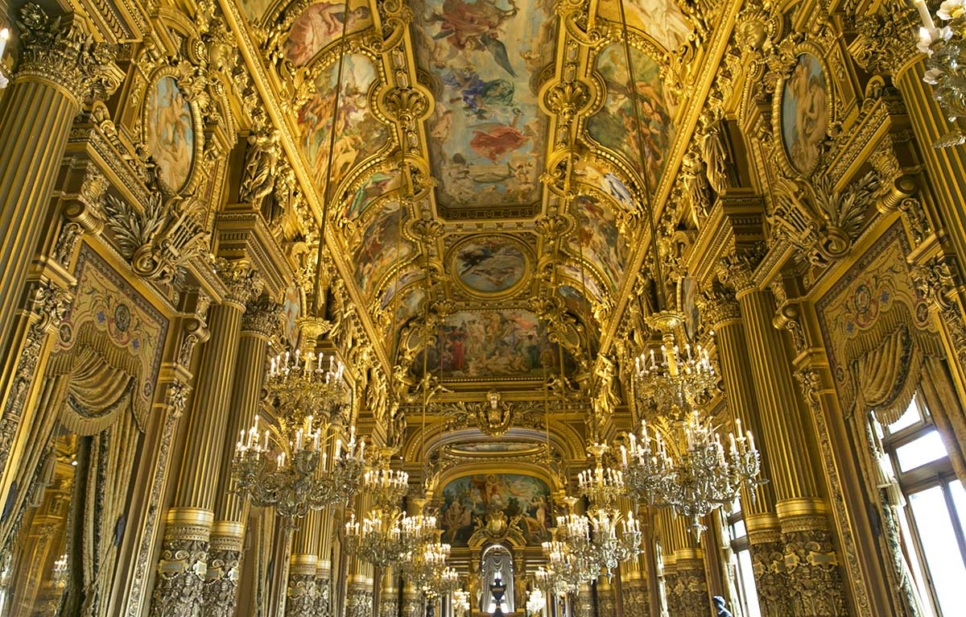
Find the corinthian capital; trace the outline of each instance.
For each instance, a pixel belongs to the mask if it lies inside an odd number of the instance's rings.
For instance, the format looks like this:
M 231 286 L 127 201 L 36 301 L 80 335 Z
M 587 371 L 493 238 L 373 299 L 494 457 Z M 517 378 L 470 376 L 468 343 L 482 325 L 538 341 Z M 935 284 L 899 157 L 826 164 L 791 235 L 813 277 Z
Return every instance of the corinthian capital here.
M 20 32 L 21 58 L 15 79 L 22 80 L 32 79 L 54 83 L 68 91 L 78 105 L 93 100 L 107 99 L 119 86 L 125 75 L 114 63 L 116 52 L 115 46 L 97 42 L 83 29 L 81 20 L 72 14 L 53 18 L 36 3 L 29 2 L 20 8 L 16 21 Z
M 722 283 L 731 287 L 739 294 L 746 291 L 750 291 L 757 287 L 754 275 L 754 271 L 760 259 L 761 255 L 756 250 L 741 250 L 722 258 L 718 262 L 718 276 Z
M 228 288 L 228 296 L 225 300 L 245 306 L 260 294 L 263 287 L 263 281 L 249 261 L 244 259 L 230 260 L 219 258 L 216 262 L 216 269 L 221 279 Z
M 279 332 L 281 325 L 281 307 L 276 303 L 272 302 L 266 298 L 262 297 L 248 304 L 242 322 L 242 332 L 249 332 L 269 337 Z
M 917 20 L 911 4 L 894 1 L 888 1 L 881 4 L 876 12 L 862 16 L 856 16 L 855 23 L 856 37 L 849 46 L 849 52 L 858 64 L 866 71 L 877 74 L 895 74 L 919 55 L 916 45 Z
M 734 291 L 721 285 L 715 285 L 713 288 L 702 294 L 700 305 L 703 317 L 712 328 L 720 328 L 723 324 L 741 319 L 740 307 L 736 299 Z

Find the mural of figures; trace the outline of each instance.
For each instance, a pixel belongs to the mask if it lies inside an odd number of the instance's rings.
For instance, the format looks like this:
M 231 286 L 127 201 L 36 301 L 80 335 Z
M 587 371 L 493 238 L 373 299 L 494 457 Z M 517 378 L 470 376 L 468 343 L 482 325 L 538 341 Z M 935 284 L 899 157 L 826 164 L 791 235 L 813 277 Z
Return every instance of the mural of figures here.
M 170 189 L 176 191 L 182 189 L 188 179 L 194 159 L 195 141 L 194 130 L 190 106 L 185 99 L 173 77 L 162 77 L 149 92 L 145 105 L 145 116 L 144 121 L 147 151 L 157 165 L 160 180 Z
M 402 225 L 405 225 L 405 212 L 395 200 L 384 203 L 383 209 L 372 221 L 362 235 L 362 241 L 355 252 L 356 280 L 363 295 L 368 297 L 372 290 L 374 282 L 381 279 L 388 268 L 409 256 L 413 249 L 412 243 L 399 235 L 400 225 L 402 216 Z
M 528 543 L 534 546 L 550 539 L 549 528 L 552 524 L 552 505 L 549 488 L 546 483 L 535 477 L 513 474 L 481 474 L 462 477 L 448 483 L 442 490 L 443 503 L 440 509 L 440 521 L 443 532 L 442 541 L 456 547 L 465 546 L 476 527 L 476 518 L 484 519 L 488 512 L 502 510 L 510 521 L 516 520 Z
M 345 56 L 344 64 L 343 89 L 339 102 L 339 116 L 337 124 L 337 137 L 334 147 L 331 178 L 337 184 L 367 155 L 375 153 L 387 142 L 389 133 L 385 125 L 373 116 L 368 104 L 368 94 L 377 78 L 376 69 L 371 59 L 362 53 Z M 319 78 L 316 92 L 299 111 L 297 120 L 300 136 L 300 144 L 319 187 L 320 194 L 324 195 L 329 152 L 329 138 L 335 101 L 334 93 L 338 80 L 338 63 L 334 62 Z
M 575 289 L 586 289 L 588 295 L 599 303 L 604 302 L 605 294 L 598 281 L 587 268 L 582 269 L 577 265 L 569 263 L 558 266 L 558 282 L 568 278 Z
M 414 6 L 416 35 L 420 40 L 418 62 L 438 79 L 443 88 L 436 110 L 428 123 L 434 175 L 438 178 L 437 199 L 443 207 L 492 206 L 536 203 L 540 194 L 539 174 L 543 171 L 544 150 L 540 145 L 547 130 L 548 118 L 539 111 L 536 93 L 531 88 L 531 80 L 552 56 L 555 21 L 550 0 L 418 0 Z
M 822 65 L 817 58 L 809 54 L 798 55 L 798 61 L 792 74 L 784 84 L 782 95 L 781 132 L 783 144 L 791 162 L 800 172 L 807 173 L 817 165 L 821 149 L 828 127 L 828 93 Z
M 306 64 L 327 45 L 340 37 L 346 20 L 344 2 L 331 2 L 324 0 L 307 7 L 295 21 L 284 44 L 285 57 L 296 66 L 302 66 Z M 348 23 L 345 27 L 348 35 L 360 31 L 373 25 L 368 4 L 365 0 L 351 0 L 349 4 Z
M 484 293 L 498 293 L 513 288 L 527 272 L 527 261 L 522 248 L 518 242 L 505 237 L 492 237 L 488 238 L 476 238 L 460 246 L 456 252 L 453 261 L 454 272 L 462 283 L 471 290 Z
M 603 107 L 587 121 L 587 131 L 592 138 L 605 147 L 622 154 L 634 168 L 639 168 L 641 147 L 644 155 L 646 180 L 651 189 L 655 189 L 665 166 L 665 157 L 673 139 L 674 131 L 669 108 L 666 102 L 659 64 L 636 48 L 631 48 L 631 60 L 635 73 L 634 79 L 640 111 L 643 144 L 639 144 L 637 123 L 628 89 L 628 82 L 624 48 L 619 43 L 603 48 L 597 59 L 596 68 L 606 82 L 607 92 Z
M 624 4 L 626 18 L 629 27 L 636 29 L 648 35 L 668 51 L 674 51 L 687 41 L 693 31 L 692 24 L 680 9 L 676 0 L 627 0 Z M 599 5 L 598 14 L 614 23 L 620 23 L 619 7 L 616 0 L 602 0 Z
M 570 250 L 588 260 L 606 277 L 611 289 L 616 289 L 624 270 L 628 253 L 628 247 L 625 240 L 619 235 L 615 216 L 613 211 L 606 203 L 587 196 L 580 196 L 573 203 L 579 223 L 575 234 L 571 235 L 568 242 Z M 587 278 L 586 272 L 582 277 Z
M 557 346 L 549 342 L 545 329 L 535 314 L 527 310 L 517 309 L 488 311 L 459 311 L 447 316 L 439 330 L 437 340 L 427 348 L 428 354 L 426 365 L 433 374 L 441 371 L 443 379 L 506 377 L 538 378 L 543 376 L 545 368 L 552 370 L 559 366 Z M 573 361 L 569 356 L 564 356 L 566 366 L 572 369 Z M 422 361 L 417 361 L 414 365 L 421 370 Z
M 574 166 L 575 175 L 581 181 L 598 189 L 615 200 L 622 209 L 632 211 L 637 209 L 633 194 L 621 178 L 601 164 L 592 161 L 580 160 Z
M 347 204 L 343 215 L 350 220 L 355 220 L 377 199 L 390 192 L 396 190 L 400 187 L 400 174 L 394 173 L 375 171 L 355 193 L 352 200 Z
M 409 285 L 425 278 L 425 271 L 421 269 L 414 269 L 403 273 L 397 277 L 395 274 L 386 282 L 385 288 L 380 301 L 380 308 L 385 309 L 394 298 L 395 294 L 406 290 Z

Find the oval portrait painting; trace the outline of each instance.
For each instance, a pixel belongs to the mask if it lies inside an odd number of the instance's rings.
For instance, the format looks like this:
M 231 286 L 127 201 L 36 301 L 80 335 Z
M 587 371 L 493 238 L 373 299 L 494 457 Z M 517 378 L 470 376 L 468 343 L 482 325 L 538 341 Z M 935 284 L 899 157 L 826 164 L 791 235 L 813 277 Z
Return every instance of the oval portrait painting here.
M 816 57 L 810 54 L 801 54 L 790 77 L 784 82 L 781 103 L 781 132 L 783 145 L 791 163 L 799 172 L 806 173 L 810 171 L 817 165 L 828 126 L 828 91 L 822 65 Z
M 453 260 L 453 267 L 460 282 L 470 290 L 478 293 L 491 294 L 506 292 L 518 284 L 527 273 L 527 261 L 524 251 L 517 241 L 504 237 L 483 237 L 470 240 L 458 247 Z
M 145 125 L 147 151 L 156 163 L 160 180 L 165 186 L 174 191 L 182 189 L 189 178 L 195 153 L 195 138 L 190 106 L 173 77 L 162 77 L 148 93 L 145 109 L 144 127 Z

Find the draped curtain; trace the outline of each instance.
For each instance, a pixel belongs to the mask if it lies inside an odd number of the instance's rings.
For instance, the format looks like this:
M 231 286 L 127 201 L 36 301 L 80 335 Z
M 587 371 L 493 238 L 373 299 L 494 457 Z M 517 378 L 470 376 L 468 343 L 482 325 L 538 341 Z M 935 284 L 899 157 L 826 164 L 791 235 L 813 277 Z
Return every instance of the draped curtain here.
M 514 612 L 514 587 L 513 564 L 512 556 L 508 549 L 500 545 L 493 545 L 485 550 L 481 569 L 482 589 L 480 605 L 480 609 L 485 612 L 490 612 L 495 608 L 490 591 L 490 587 L 498 578 L 506 585 L 505 602 L 504 612 Z

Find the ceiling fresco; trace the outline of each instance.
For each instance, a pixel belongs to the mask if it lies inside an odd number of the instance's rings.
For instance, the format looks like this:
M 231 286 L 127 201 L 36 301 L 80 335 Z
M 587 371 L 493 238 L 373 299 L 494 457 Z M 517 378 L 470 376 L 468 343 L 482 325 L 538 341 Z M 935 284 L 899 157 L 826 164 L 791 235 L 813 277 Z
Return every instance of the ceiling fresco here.
M 530 268 L 526 250 L 520 241 L 508 236 L 472 237 L 454 249 L 451 264 L 452 271 L 459 282 L 471 292 L 486 295 L 492 294 L 496 295 L 511 291 L 523 282 Z
M 572 372 L 587 364 L 576 357 L 605 346 L 615 307 L 621 302 L 639 249 L 644 208 L 671 163 L 680 78 L 669 59 L 697 35 L 674 0 L 627 0 L 635 94 L 641 114 L 643 139 L 639 141 L 623 46 L 614 42 L 619 18 L 614 0 L 556 3 L 549 0 L 404 0 L 395 4 L 370 0 L 240 0 L 291 128 L 291 143 L 301 160 L 300 182 L 309 177 L 316 209 L 326 202 L 344 270 L 374 339 L 383 341 L 387 367 L 403 360 L 415 376 L 426 358 L 430 371 L 466 390 L 501 381 L 535 383 L 544 378 L 545 366 Z M 330 145 L 338 70 L 338 46 L 343 26 L 348 33 L 334 149 Z M 414 325 L 432 318 L 434 336 Z M 565 349 L 549 341 L 552 329 Z
M 596 61 L 596 69 L 606 82 L 607 94 L 601 109 L 587 120 L 587 132 L 599 144 L 610 150 L 619 152 L 632 167 L 640 172 L 640 149 L 643 148 L 648 186 L 653 190 L 657 185 L 664 167 L 666 155 L 674 133 L 671 117 L 673 112 L 666 99 L 662 82 L 660 64 L 633 46 L 630 54 L 640 111 L 642 140 L 638 140 L 638 127 L 628 88 L 628 75 L 624 47 L 615 43 L 603 49 Z
M 678 5 L 676 0 L 626 0 L 624 4 L 625 14 L 628 26 L 646 34 L 666 50 L 673 51 L 679 48 L 693 33 L 693 27 Z M 601 0 L 598 4 L 598 15 L 615 23 L 620 23 L 619 3 L 614 0 Z
M 435 112 L 428 122 L 430 158 L 437 182 L 436 203 L 443 208 L 492 207 L 536 204 L 540 199 L 548 116 L 540 112 L 534 83 L 554 54 L 554 23 L 551 1 L 547 0 L 416 0 L 414 30 L 419 44 L 417 58 L 420 66 L 434 77 L 439 92 Z
M 348 54 L 344 60 L 341 95 L 339 101 L 335 146 L 330 150 L 330 134 L 335 103 L 335 90 L 338 83 L 338 62 L 334 62 L 323 71 L 315 83 L 312 94 L 298 112 L 297 121 L 301 149 L 321 195 L 325 195 L 328 176 L 336 186 L 363 160 L 377 154 L 388 142 L 389 128 L 376 118 L 369 104 L 370 91 L 378 87 L 378 74 L 374 61 L 366 54 Z M 330 151 L 332 152 L 331 176 L 327 175 Z

